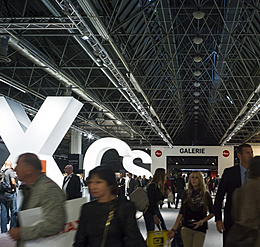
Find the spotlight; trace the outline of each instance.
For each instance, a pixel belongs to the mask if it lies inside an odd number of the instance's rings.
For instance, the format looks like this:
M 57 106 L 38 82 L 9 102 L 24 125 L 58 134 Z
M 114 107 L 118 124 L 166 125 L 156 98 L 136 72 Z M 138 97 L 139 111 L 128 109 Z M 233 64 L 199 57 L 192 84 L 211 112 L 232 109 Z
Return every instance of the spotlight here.
M 193 74 L 198 77 L 199 76 L 201 75 L 201 72 L 197 70 L 198 71 L 194 71 Z
M 200 37 L 195 37 L 193 40 L 194 43 L 198 45 L 202 43 L 203 41 L 204 40 Z
M 194 87 L 200 87 L 200 83 L 198 82 L 194 82 L 193 86 L 194 84 Z
M 202 61 L 202 58 L 199 56 L 197 56 L 193 58 L 194 60 L 194 62 L 198 63 Z
M 198 20 L 202 19 L 205 15 L 205 13 L 201 11 L 197 11 L 193 12 L 193 17 Z

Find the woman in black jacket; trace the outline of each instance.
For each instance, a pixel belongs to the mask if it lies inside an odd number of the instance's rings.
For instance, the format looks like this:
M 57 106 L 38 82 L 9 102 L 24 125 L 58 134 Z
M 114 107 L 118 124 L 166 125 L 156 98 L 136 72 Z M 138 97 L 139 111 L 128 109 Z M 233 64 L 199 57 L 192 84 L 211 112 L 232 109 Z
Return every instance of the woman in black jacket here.
M 149 205 L 148 209 L 144 214 L 144 218 L 146 226 L 147 231 L 154 231 L 155 227 L 155 223 L 157 225 L 161 225 L 162 229 L 166 231 L 166 226 L 163 218 L 160 212 L 158 205 L 164 198 L 164 187 L 166 178 L 165 169 L 163 168 L 157 168 L 150 183 L 148 184 L 147 191 L 148 196 L 149 200 Z
M 204 243 L 205 238 L 208 227 L 207 221 L 214 216 L 214 211 L 212 201 L 210 194 L 206 190 L 206 189 L 202 173 L 200 172 L 192 172 L 189 177 L 188 185 L 188 189 L 184 193 L 182 197 L 182 205 L 174 225 L 171 230 L 167 234 L 169 238 L 173 238 L 181 222 L 182 222 L 181 234 L 184 247 L 192 247 L 190 246 L 202 247 Z
M 89 189 L 91 194 L 96 200 L 83 205 L 81 212 L 78 229 L 75 238 L 74 247 L 98 247 L 102 246 L 111 247 L 121 247 L 125 246 L 134 247 L 145 247 L 146 244 L 138 228 L 135 216 L 136 210 L 134 204 L 130 201 L 118 199 L 116 195 L 118 190 L 114 172 L 109 168 L 105 166 L 99 166 L 90 171 L 88 182 Z M 109 225 L 105 231 L 105 226 L 108 221 L 108 215 L 112 216 Z M 103 233 L 107 230 L 107 234 Z

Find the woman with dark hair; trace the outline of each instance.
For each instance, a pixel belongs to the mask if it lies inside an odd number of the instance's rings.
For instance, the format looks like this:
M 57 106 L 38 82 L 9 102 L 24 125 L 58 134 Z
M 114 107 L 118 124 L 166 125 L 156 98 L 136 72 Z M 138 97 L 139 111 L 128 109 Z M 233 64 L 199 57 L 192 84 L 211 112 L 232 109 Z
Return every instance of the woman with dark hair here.
M 130 247 L 134 247 L 138 246 L 144 247 L 146 244 L 138 228 L 135 216 L 136 210 L 134 205 L 132 202 L 125 200 L 120 200 L 117 196 L 118 188 L 114 172 L 109 167 L 103 166 L 99 166 L 90 171 L 88 181 L 89 190 L 91 194 L 96 200 L 83 205 L 81 212 L 78 229 L 75 238 L 74 247 L 122 247 L 126 245 Z
M 205 238 L 208 227 L 207 221 L 214 216 L 214 210 L 210 194 L 206 190 L 205 183 L 201 172 L 192 172 L 189 177 L 188 184 L 188 189 L 184 193 L 182 197 L 182 204 L 178 215 L 174 225 L 172 229 L 167 234 L 169 238 L 173 238 L 181 222 L 182 222 L 181 234 L 184 247 L 202 247 L 204 243 Z
M 163 168 L 157 168 L 150 183 L 148 184 L 147 189 L 147 193 L 149 200 L 149 205 L 147 210 L 144 214 L 144 218 L 146 226 L 147 231 L 154 231 L 155 227 L 155 223 L 157 225 L 161 225 L 162 230 L 166 230 L 166 226 L 163 218 L 160 212 L 158 205 L 164 198 L 164 189 L 166 178 L 165 169 Z

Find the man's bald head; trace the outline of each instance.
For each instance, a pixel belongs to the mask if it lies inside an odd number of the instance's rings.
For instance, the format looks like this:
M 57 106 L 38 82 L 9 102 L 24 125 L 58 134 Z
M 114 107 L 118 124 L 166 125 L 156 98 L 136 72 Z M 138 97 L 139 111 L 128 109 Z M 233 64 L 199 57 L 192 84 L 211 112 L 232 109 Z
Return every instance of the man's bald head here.
M 66 165 L 64 169 L 64 170 L 69 176 L 72 172 L 73 174 L 73 166 L 71 165 Z
M 12 162 L 10 160 L 6 160 L 5 163 L 5 167 L 8 168 L 12 168 Z

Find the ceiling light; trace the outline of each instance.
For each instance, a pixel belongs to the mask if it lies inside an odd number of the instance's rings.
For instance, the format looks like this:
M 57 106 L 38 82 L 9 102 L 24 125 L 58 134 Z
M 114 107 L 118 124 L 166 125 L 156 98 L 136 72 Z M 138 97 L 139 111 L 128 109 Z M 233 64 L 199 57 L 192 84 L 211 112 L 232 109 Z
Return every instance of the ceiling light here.
M 197 110 L 199 109 L 199 106 L 194 106 L 194 109 Z
M 200 87 L 200 83 L 198 82 L 194 82 L 193 86 L 194 84 L 194 87 Z
M 198 102 L 199 104 L 199 100 L 197 99 L 195 99 L 194 102 L 195 103 L 197 104 Z
M 198 63 L 202 61 L 202 58 L 199 56 L 197 56 L 193 58 L 196 63 Z
M 200 94 L 200 92 L 194 92 L 194 96 L 199 96 Z
M 194 116 L 194 119 L 198 119 L 198 116 Z
M 201 72 L 197 70 L 198 71 L 194 71 L 193 74 L 198 77 L 199 76 L 201 75 Z
M 195 37 L 193 40 L 194 43 L 198 45 L 202 43 L 203 41 L 204 40 L 200 37 Z
M 84 40 L 88 40 L 90 38 L 86 35 L 85 35 L 81 38 Z
M 193 17 L 198 20 L 202 19 L 205 15 L 205 13 L 201 11 L 197 11 L 193 12 Z
M 198 111 L 195 111 L 194 114 L 197 115 L 198 113 Z M 194 108 L 195 108 L 195 107 L 194 106 Z

